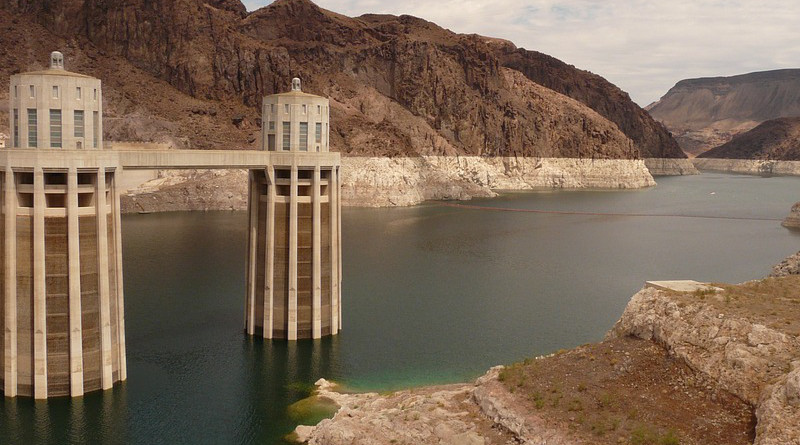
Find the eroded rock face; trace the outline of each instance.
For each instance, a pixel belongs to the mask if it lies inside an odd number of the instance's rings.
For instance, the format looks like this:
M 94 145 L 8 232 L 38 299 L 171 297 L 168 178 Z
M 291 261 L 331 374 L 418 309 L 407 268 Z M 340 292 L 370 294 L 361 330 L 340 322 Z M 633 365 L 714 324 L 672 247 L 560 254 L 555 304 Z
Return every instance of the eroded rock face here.
M 347 206 L 378 207 L 415 205 L 427 200 L 467 200 L 472 198 L 497 196 L 494 190 L 527 190 L 539 188 L 590 188 L 613 189 L 649 187 L 656 184 L 641 160 L 602 160 L 559 158 L 518 158 L 462 156 L 425 156 L 421 157 L 343 157 L 341 170 L 342 186 L 342 203 Z M 160 177 L 131 190 L 122 199 L 123 212 L 149 212 L 187 210 L 244 210 L 247 206 L 247 172 L 238 171 L 187 171 L 161 172 Z
M 76 41 L 79 48 L 68 48 L 67 55 L 78 54 L 85 59 L 70 66 L 102 78 L 113 107 L 107 109 L 122 118 L 132 113 L 155 117 L 164 132 L 170 131 L 168 118 L 177 123 L 180 136 L 189 138 L 192 147 L 256 146 L 258 128 L 240 128 L 229 123 L 232 116 L 242 116 L 256 123 L 262 96 L 285 90 L 289 78 L 301 76 L 306 91 L 331 97 L 332 146 L 339 151 L 361 155 L 454 155 L 622 158 L 674 155 L 674 141 L 622 92 L 605 80 L 545 56 L 535 70 L 521 68 L 507 60 L 506 51 L 515 52 L 513 45 L 498 49 L 493 40 L 473 35 L 458 35 L 426 21 L 408 16 L 368 15 L 353 19 L 324 10 L 306 0 L 281 0 L 248 15 L 239 0 L 136 0 L 121 2 L 71 0 L 48 6 L 8 1 L 0 3 L 2 14 L 43 25 L 35 35 L 36 42 Z M 128 121 L 112 127 L 113 135 L 140 134 L 147 121 Z M 161 142 L 164 135 L 147 133 L 148 140 Z M 24 70 L 31 60 L 13 61 Z M 142 81 L 140 88 L 127 88 L 128 83 Z
M 313 428 L 301 427 L 296 430 L 298 441 L 312 445 L 366 445 L 404 443 L 443 445 L 478 445 L 505 444 L 512 439 L 512 434 L 495 431 L 492 422 L 479 414 L 479 408 L 470 400 L 476 385 L 468 384 L 400 391 L 389 395 L 380 395 L 375 393 L 347 394 L 338 393 L 327 381 L 317 382 L 318 396 L 332 400 L 341 407 L 333 419 L 325 419 Z
M 665 176 L 688 175 L 694 175 L 700 173 L 689 159 L 671 158 L 645 158 L 644 161 L 648 169 L 653 176 Z
M 788 216 L 784 220 L 782 224 L 785 227 L 795 229 L 800 229 L 800 201 L 799 203 L 794 204 Z
M 800 445 L 800 363 L 796 363 L 794 370 L 779 380 L 766 391 L 756 412 L 758 420 L 757 429 L 757 445 Z
M 539 84 L 569 96 L 587 105 L 614 123 L 633 140 L 643 158 L 687 158 L 685 154 L 663 125 L 656 121 L 644 110 L 631 101 L 628 94 L 598 75 L 578 69 L 550 56 L 537 52 L 518 48 L 506 41 L 494 40 L 493 45 L 495 52 L 503 65 L 521 72 L 528 78 Z
M 724 388 L 757 408 L 756 413 L 758 419 L 756 445 L 800 444 L 800 412 L 796 402 L 799 374 L 800 340 L 794 337 L 746 319 L 724 314 L 705 303 L 679 304 L 662 291 L 645 288 L 632 298 L 621 318 L 609 333 L 609 337 L 629 335 L 656 341 L 688 364 L 718 382 Z
M 800 252 L 790 256 L 785 259 L 780 263 L 774 266 L 770 277 L 779 277 L 791 275 L 800 275 Z M 797 203 L 794 207 L 799 207 Z

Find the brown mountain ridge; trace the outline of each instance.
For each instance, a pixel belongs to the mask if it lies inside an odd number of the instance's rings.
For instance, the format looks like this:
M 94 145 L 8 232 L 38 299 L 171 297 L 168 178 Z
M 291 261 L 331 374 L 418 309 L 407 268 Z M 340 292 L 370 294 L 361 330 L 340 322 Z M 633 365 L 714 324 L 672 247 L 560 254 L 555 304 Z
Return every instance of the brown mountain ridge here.
M 673 133 L 684 150 L 695 155 L 728 142 L 736 135 L 751 130 L 763 122 L 778 118 L 800 116 L 800 69 L 783 69 L 758 72 L 727 77 L 714 77 L 681 80 L 657 102 L 647 107 L 652 116 L 662 123 Z
M 781 118 L 769 120 L 744 133 L 734 136 L 732 140 L 724 144 L 714 148 L 698 156 L 704 158 L 752 159 L 763 160 L 795 161 L 800 159 L 800 116 L 791 118 Z
M 333 126 L 332 146 L 342 152 L 360 155 L 466 154 L 481 155 L 619 158 L 684 156 L 665 129 L 631 101 L 628 95 L 599 76 L 575 68 L 546 55 L 514 47 L 510 43 L 475 35 L 458 35 L 424 20 L 409 16 L 369 15 L 352 18 L 324 10 L 307 0 L 281 0 L 249 14 L 239 0 L 130 0 L 122 3 L 99 0 L 69 0 L 44 2 L 0 0 L 0 25 L 9 31 L 0 37 L 0 54 L 7 62 L 0 69 L 3 85 L 12 72 L 41 68 L 49 50 L 62 49 L 67 58 L 68 69 L 85 72 L 104 79 L 106 136 L 112 140 L 158 141 L 197 148 L 253 148 L 257 143 L 261 96 L 285 90 L 291 77 L 302 77 L 306 91 L 330 97 Z

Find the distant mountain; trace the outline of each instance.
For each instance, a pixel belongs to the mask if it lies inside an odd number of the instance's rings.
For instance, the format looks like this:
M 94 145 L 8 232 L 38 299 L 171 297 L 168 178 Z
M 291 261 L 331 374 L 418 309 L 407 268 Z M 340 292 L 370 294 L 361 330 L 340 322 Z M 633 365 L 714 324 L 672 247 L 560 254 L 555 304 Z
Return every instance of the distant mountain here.
M 695 155 L 711 148 L 728 142 L 734 135 L 750 130 L 765 121 L 782 117 L 800 116 L 800 69 L 786 69 L 745 74 L 729 77 L 699 78 L 680 81 L 657 102 L 647 107 L 651 115 L 670 130 L 684 150 Z
M 117 140 L 153 140 L 200 148 L 252 147 L 257 144 L 261 96 L 286 90 L 291 77 L 302 77 L 305 91 L 330 97 L 333 124 L 331 140 L 333 149 L 357 155 L 473 154 L 491 156 L 539 156 L 616 158 L 684 156 L 668 133 L 621 90 L 600 77 L 578 69 L 543 54 L 522 50 L 507 42 L 476 35 L 457 35 L 432 23 L 411 16 L 369 15 L 352 18 L 324 10 L 307 0 L 280 0 L 249 14 L 239 0 L 71 0 L 40 2 L 21 0 L 0 0 L 0 54 L 5 62 L 0 67 L 0 95 L 6 95 L 9 73 L 42 67 L 50 50 L 63 49 L 69 69 L 94 75 L 104 80 L 107 137 Z
M 698 156 L 709 158 L 748 159 L 773 160 L 800 160 L 800 117 L 780 118 L 766 121 L 751 130 L 733 137 L 731 141 L 710 150 Z

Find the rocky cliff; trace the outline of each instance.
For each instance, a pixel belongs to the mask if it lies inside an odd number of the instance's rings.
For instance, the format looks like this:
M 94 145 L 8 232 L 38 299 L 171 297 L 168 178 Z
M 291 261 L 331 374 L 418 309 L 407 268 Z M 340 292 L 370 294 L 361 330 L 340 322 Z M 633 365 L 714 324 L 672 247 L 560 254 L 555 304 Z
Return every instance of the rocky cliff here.
M 39 68 L 50 49 L 63 49 L 70 67 L 104 79 L 107 137 L 118 140 L 135 139 L 195 147 L 255 147 L 257 143 L 261 96 L 285 90 L 290 77 L 301 76 L 307 91 L 331 97 L 332 146 L 341 152 L 363 155 L 455 155 L 622 158 L 679 156 L 670 137 L 621 91 L 603 79 L 537 53 L 519 52 L 511 44 L 497 45 L 496 40 L 474 35 L 458 35 L 416 17 L 373 15 L 351 18 L 321 9 L 308 0 L 281 0 L 249 14 L 238 0 L 133 0 L 119 3 L 99 0 L 69 0 L 45 3 L 7 0 L 0 1 L 0 24 L 10 31 L 0 37 L 3 55 L 10 55 L 8 67 L 0 67 L 0 95 L 9 72 Z
M 503 65 L 523 73 L 526 77 L 541 85 L 571 97 L 587 105 L 608 119 L 617 124 L 620 129 L 633 140 L 644 158 L 685 158 L 686 156 L 664 126 L 655 120 L 644 110 L 634 103 L 626 93 L 600 76 L 574 67 L 548 55 L 519 48 L 506 41 L 496 41 L 492 43 L 496 54 Z
M 728 142 L 703 153 L 698 156 L 704 158 L 748 159 L 796 161 L 800 159 L 800 117 L 774 119 L 763 122 L 751 130 L 735 136 Z
M 701 78 L 681 80 L 657 102 L 647 107 L 651 115 L 666 126 L 684 150 L 695 155 L 730 141 L 734 135 L 747 131 L 765 121 L 782 117 L 800 116 L 800 69 L 788 69 L 752 73 L 728 77 Z

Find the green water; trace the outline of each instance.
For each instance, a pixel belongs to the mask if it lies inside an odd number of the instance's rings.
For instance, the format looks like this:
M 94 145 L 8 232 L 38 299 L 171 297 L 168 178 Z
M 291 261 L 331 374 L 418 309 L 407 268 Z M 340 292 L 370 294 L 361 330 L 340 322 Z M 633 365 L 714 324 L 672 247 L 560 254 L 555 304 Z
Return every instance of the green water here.
M 124 216 L 123 233 L 128 381 L 112 390 L 70 400 L 3 399 L 0 417 L 0 443 L 167 443 L 171 444 L 276 443 L 295 426 L 286 408 L 306 395 L 309 384 L 321 377 L 340 381 L 354 388 L 380 390 L 472 379 L 493 365 L 601 339 L 646 279 L 690 279 L 737 282 L 764 276 L 772 263 L 800 249 L 800 233 L 787 231 L 777 221 L 545 214 L 464 209 L 429 204 L 400 209 L 344 209 L 343 332 L 334 338 L 294 342 L 253 340 L 243 335 L 246 216 L 242 213 L 180 213 Z M 800 178 L 776 178 L 707 174 L 702 176 L 658 178 L 659 187 L 639 191 L 518 193 L 469 203 L 489 207 L 546 210 L 720 216 L 781 219 L 800 196 Z

